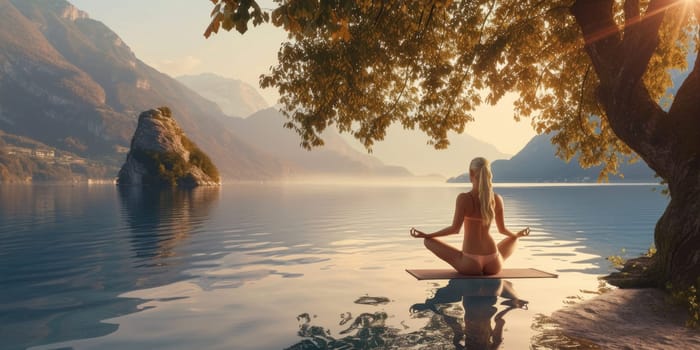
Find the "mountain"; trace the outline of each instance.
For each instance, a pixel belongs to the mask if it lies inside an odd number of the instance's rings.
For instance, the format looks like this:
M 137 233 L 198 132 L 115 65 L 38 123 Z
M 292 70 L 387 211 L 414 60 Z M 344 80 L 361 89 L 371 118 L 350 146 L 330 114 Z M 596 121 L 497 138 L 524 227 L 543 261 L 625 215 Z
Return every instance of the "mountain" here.
M 109 169 L 99 162 L 89 161 L 69 152 L 61 151 L 42 143 L 29 138 L 5 133 L 0 129 L 0 182 L 54 181 L 78 181 L 86 179 L 103 179 L 109 177 Z
M 45 180 L 88 178 L 96 175 L 113 178 L 126 158 L 130 140 L 136 127 L 137 116 L 144 111 L 166 106 L 187 136 L 210 156 L 225 181 L 236 180 L 269 180 L 316 174 L 335 175 L 410 176 L 405 169 L 386 166 L 371 156 L 354 151 L 338 137 L 329 135 L 327 148 L 311 152 L 300 149 L 297 135 L 282 128 L 281 116 L 264 117 L 270 111 L 250 120 L 229 116 L 214 103 L 172 78 L 159 72 L 141 61 L 117 35 L 102 23 L 93 19 L 64 0 L 0 0 L 0 131 L 3 141 L 0 145 L 0 181 L 22 179 Z M 262 106 L 257 92 L 242 85 L 225 93 L 248 94 L 235 101 L 246 101 L 249 111 Z M 224 79 L 221 89 L 229 90 L 231 81 Z M 204 75 L 203 80 L 214 80 L 212 76 Z
M 10 135 L 29 138 L 60 151 L 66 151 L 107 165 L 114 174 L 123 161 L 136 125 L 136 118 L 140 112 L 162 106 L 169 107 L 188 136 L 212 157 L 225 179 L 253 179 L 278 178 L 294 171 L 291 166 L 279 158 L 263 153 L 243 141 L 222 125 L 222 120 L 229 118 L 213 103 L 205 99 L 172 78 L 155 70 L 138 59 L 128 46 L 113 32 L 100 22 L 90 19 L 88 15 L 62 0 L 0 0 L 0 130 Z
M 123 185 L 173 186 L 188 188 L 200 186 L 220 186 L 220 179 L 217 168 L 212 163 L 209 157 L 187 138 L 172 116 L 171 111 L 166 106 L 161 108 L 147 111 L 140 114 L 137 128 L 131 142 L 131 147 L 125 163 L 119 171 L 117 183 Z
M 256 88 L 240 80 L 226 78 L 210 73 L 206 73 L 198 75 L 191 75 L 179 76 L 176 79 L 205 98 L 216 103 L 222 110 L 226 114 L 230 116 L 245 117 L 270 106 L 261 95 Z
M 517 154 L 508 160 L 497 160 L 491 163 L 495 182 L 596 182 L 598 177 L 601 167 L 595 167 L 583 169 L 579 166 L 577 156 L 568 163 L 557 157 L 549 135 L 537 135 Z M 620 170 L 624 177 L 612 176 L 608 177 L 610 182 L 659 182 L 654 177 L 654 173 L 642 160 L 632 164 L 622 164 Z M 470 182 L 468 172 L 450 179 L 447 182 Z
M 445 177 L 465 171 L 471 159 L 478 156 L 482 156 L 490 160 L 507 158 L 509 155 L 499 151 L 492 145 L 477 139 L 465 133 L 449 135 L 450 145 L 447 149 L 436 150 L 431 146 L 426 144 L 427 138 L 424 133 L 417 131 L 404 130 L 401 126 L 394 125 L 389 128 L 386 138 L 373 146 L 372 155 L 387 164 L 402 166 L 417 175 L 433 175 L 437 174 Z
M 300 136 L 292 130 L 283 127 L 285 119 L 281 113 L 272 108 L 267 108 L 251 115 L 247 118 L 230 118 L 227 123 L 230 129 L 238 135 L 245 141 L 255 145 L 262 150 L 281 158 L 304 170 L 307 175 L 345 176 L 400 177 L 413 176 L 410 172 L 403 167 L 393 166 L 388 166 L 373 156 L 360 152 L 351 147 L 335 130 L 327 130 L 322 136 L 325 142 L 324 146 L 308 150 L 300 148 Z

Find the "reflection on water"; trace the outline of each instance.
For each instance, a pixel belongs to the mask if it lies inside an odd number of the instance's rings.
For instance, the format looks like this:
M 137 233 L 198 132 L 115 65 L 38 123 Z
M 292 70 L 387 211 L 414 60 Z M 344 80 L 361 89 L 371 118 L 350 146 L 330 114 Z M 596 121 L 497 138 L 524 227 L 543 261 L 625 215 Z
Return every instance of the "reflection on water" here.
M 504 316 L 513 309 L 527 309 L 528 302 L 518 297 L 510 281 L 505 281 L 500 279 L 469 280 L 451 279 L 446 286 L 438 289 L 433 297 L 420 304 L 412 305 L 412 312 L 422 313 L 429 310 L 441 318 L 453 331 L 453 343 L 456 349 L 474 348 L 479 349 L 494 349 L 499 347 L 503 340 L 503 331 L 506 322 Z M 460 318 L 450 312 L 450 305 L 461 301 L 463 309 L 463 324 Z M 497 304 L 499 297 L 506 299 L 499 304 L 507 306 L 497 314 L 498 309 Z
M 595 289 L 596 276 L 610 270 L 605 256 L 619 253 L 621 247 L 632 254 L 648 249 L 654 225 L 668 201 L 645 187 L 609 187 L 505 188 L 497 190 L 506 200 L 507 224 L 513 227 L 530 226 L 534 233 L 519 243 L 518 250 L 506 263 L 511 267 L 532 267 L 559 274 L 559 279 L 517 280 L 517 289 L 530 303 L 523 302 L 508 282 L 444 281 L 440 283 L 417 281 L 403 271 L 407 268 L 439 268 L 445 266 L 406 233 L 410 226 L 438 229 L 451 219 L 455 196 L 465 188 L 444 186 L 408 187 L 277 186 L 264 184 L 178 191 L 108 186 L 0 186 L 0 349 L 127 349 L 136 348 L 203 349 L 207 348 L 253 350 L 335 348 L 428 348 L 441 349 L 498 346 L 509 349 L 567 346 L 568 342 L 543 336 L 533 341 L 539 314 L 548 315 L 587 289 Z M 451 235 L 450 242 L 458 246 L 460 237 Z
M 573 338 L 566 335 L 562 332 L 558 325 L 547 316 L 541 315 L 537 315 L 533 320 L 532 328 L 538 333 L 531 339 L 531 349 L 582 349 L 597 350 L 602 348 L 598 345 L 586 340 Z M 631 347 L 627 347 L 626 348 L 631 349 Z
M 122 214 L 132 233 L 131 238 L 132 249 L 135 254 L 134 258 L 146 264 L 160 265 L 165 263 L 165 258 L 174 256 L 174 248 L 194 231 L 200 227 L 206 218 L 211 207 L 218 200 L 219 188 L 172 189 L 144 188 L 132 186 L 119 186 L 118 190 L 123 209 Z
M 127 223 L 128 231 L 122 226 L 113 186 L 3 186 L 0 195 L 1 208 L 0 213 L 0 287 L 0 338 L 5 349 L 21 349 L 31 346 L 68 340 L 103 336 L 116 331 L 120 327 L 105 320 L 143 310 L 144 299 L 120 297 L 124 292 L 181 279 L 182 269 L 162 268 L 161 257 L 174 255 L 177 243 L 184 239 L 206 219 L 208 210 L 217 199 L 218 192 L 205 190 L 155 192 L 138 188 L 127 188 L 120 192 L 124 218 Z
M 321 326 L 313 325 L 311 316 L 307 313 L 300 314 L 296 319 L 300 322 L 298 334 L 303 340 L 287 348 L 292 350 L 309 349 L 370 349 L 374 348 L 391 349 L 420 348 L 443 349 L 498 349 L 503 340 L 503 333 L 506 322 L 505 317 L 511 311 L 517 309 L 527 309 L 528 302 L 518 296 L 511 282 L 498 279 L 473 279 L 469 280 L 455 279 L 434 291 L 433 296 L 423 302 L 412 305 L 410 309 L 413 318 L 428 320 L 419 330 L 408 332 L 387 324 L 388 314 L 382 311 L 361 313 L 355 319 L 350 312 L 341 313 L 339 325 L 346 327 L 338 333 L 343 337 L 332 337 L 331 331 Z M 356 299 L 355 304 L 376 305 L 388 303 L 389 298 L 364 296 Z
M 303 340 L 287 348 L 291 350 L 334 349 L 363 349 L 382 348 L 387 349 L 393 346 L 398 333 L 397 329 L 386 325 L 386 320 L 388 316 L 386 312 L 376 312 L 374 313 L 363 313 L 359 315 L 344 329 L 340 331 L 342 338 L 337 339 L 332 336 L 330 331 L 320 326 L 315 326 L 311 324 L 311 316 L 307 313 L 303 313 L 296 318 L 300 323 L 298 334 Z M 341 314 L 340 326 L 344 326 L 354 318 L 349 314 Z

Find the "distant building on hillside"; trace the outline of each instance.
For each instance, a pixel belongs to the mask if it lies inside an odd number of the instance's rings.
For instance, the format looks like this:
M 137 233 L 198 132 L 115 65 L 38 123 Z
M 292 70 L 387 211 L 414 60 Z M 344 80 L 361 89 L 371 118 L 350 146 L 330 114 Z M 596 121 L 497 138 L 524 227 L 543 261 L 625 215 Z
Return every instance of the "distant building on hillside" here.
M 39 158 L 54 158 L 55 156 L 55 151 L 53 150 L 48 150 L 36 149 L 32 151 L 32 155 Z

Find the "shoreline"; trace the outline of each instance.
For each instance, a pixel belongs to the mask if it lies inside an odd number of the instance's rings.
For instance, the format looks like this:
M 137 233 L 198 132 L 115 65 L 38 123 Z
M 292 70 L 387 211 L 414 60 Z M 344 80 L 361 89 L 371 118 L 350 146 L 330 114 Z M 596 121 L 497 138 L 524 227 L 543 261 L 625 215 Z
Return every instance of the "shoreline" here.
M 679 306 L 666 303 L 667 294 L 656 288 L 622 289 L 618 288 L 601 294 L 591 299 L 555 311 L 549 318 L 566 337 L 583 341 L 607 349 L 683 349 L 700 348 L 700 330 L 688 328 L 684 325 L 689 313 Z

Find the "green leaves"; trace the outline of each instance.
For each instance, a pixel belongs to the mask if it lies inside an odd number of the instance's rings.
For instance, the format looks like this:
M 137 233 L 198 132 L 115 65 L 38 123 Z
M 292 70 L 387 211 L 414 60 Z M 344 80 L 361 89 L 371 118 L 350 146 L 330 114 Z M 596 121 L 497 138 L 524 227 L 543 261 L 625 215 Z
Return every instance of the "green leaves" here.
M 244 34 L 248 29 L 248 24 L 251 20 L 254 26 L 256 26 L 269 21 L 269 14 L 263 11 L 255 0 L 210 0 L 215 5 L 210 15 L 212 19 L 204 34 L 207 39 L 213 33 L 217 33 L 221 27 L 227 31 L 235 28 L 239 33 Z
M 299 132 L 302 146 L 308 148 L 323 145 L 322 134 L 327 127 L 334 126 L 341 132 L 349 132 L 370 150 L 375 142 L 383 140 L 389 125 L 396 122 L 409 129 L 418 128 L 427 134 L 427 143 L 439 149 L 450 145 L 447 136 L 450 131 L 461 133 L 476 116 L 472 114 L 481 103 L 497 104 L 506 93 L 516 92 L 515 119 L 529 118 L 537 133 L 556 133 L 554 139 L 560 158 L 569 159 L 578 154 L 582 166 L 605 165 L 600 178 L 616 172 L 620 162 L 635 159 L 631 149 L 616 137 L 596 96 L 599 80 L 586 50 L 579 26 L 569 11 L 573 0 L 485 0 L 463 1 L 410 0 L 402 1 L 385 0 L 329 1 L 307 0 L 278 1 L 279 6 L 269 13 L 261 11 L 256 1 L 234 0 L 218 0 L 216 4 L 212 22 L 205 35 L 217 32 L 218 25 L 244 33 L 250 20 L 255 25 L 271 20 L 273 25 L 284 28 L 289 34 L 289 40 L 281 45 L 278 55 L 279 63 L 259 79 L 262 87 L 274 87 L 280 92 L 284 115 L 289 119 L 285 126 Z M 692 24 L 689 15 L 678 10 L 669 15 L 661 30 L 659 45 L 647 68 L 644 83 L 654 98 L 661 99 L 670 83 L 668 68 L 684 66 Z M 614 7 L 619 25 L 624 23 L 623 7 Z M 627 8 L 628 14 L 644 11 Z
M 400 3 L 365 2 L 358 6 L 329 9 L 321 6 L 312 11 L 301 9 L 299 21 L 289 27 L 299 26 L 293 41 L 285 43 L 279 53 L 279 65 L 260 80 L 263 87 L 278 87 L 291 126 L 303 136 L 302 146 L 309 147 L 322 144 L 320 134 L 327 126 L 335 124 L 341 132 L 350 132 L 370 150 L 374 142 L 384 139 L 387 127 L 393 122 L 399 122 L 406 128 L 421 127 L 431 138 L 429 142 L 440 148 L 448 146 L 446 134 L 450 130 L 461 132 L 466 122 L 473 119 L 469 114 L 479 100 L 477 89 L 471 89 L 465 98 L 456 94 L 462 87 L 470 87 L 465 71 L 455 70 L 454 56 L 460 54 L 450 39 L 451 31 L 446 10 L 420 1 Z M 273 23 L 293 23 L 284 18 L 273 15 Z M 311 22 L 322 23 L 311 32 L 306 29 Z M 287 14 L 294 9 L 291 4 L 278 10 Z M 407 7 L 414 7 L 417 11 L 408 11 Z

